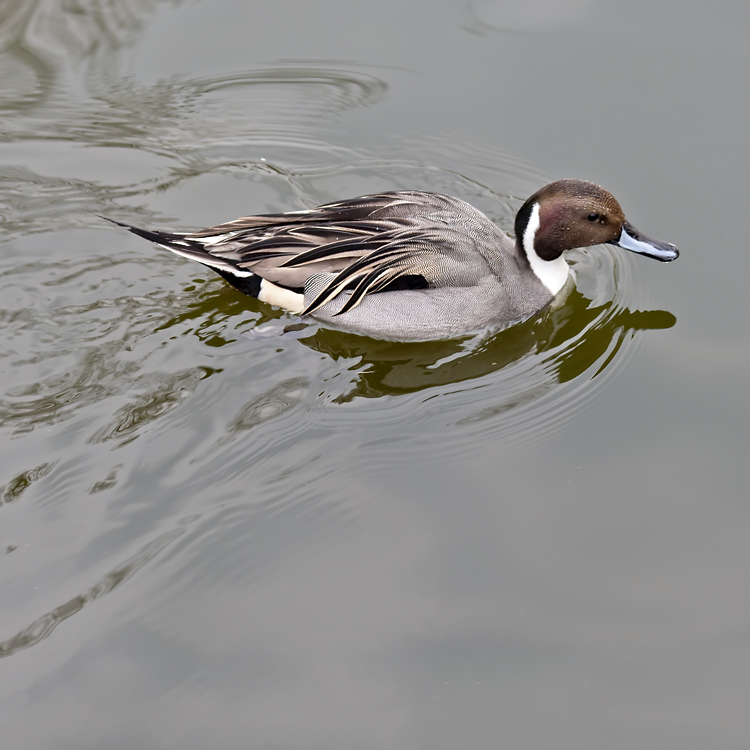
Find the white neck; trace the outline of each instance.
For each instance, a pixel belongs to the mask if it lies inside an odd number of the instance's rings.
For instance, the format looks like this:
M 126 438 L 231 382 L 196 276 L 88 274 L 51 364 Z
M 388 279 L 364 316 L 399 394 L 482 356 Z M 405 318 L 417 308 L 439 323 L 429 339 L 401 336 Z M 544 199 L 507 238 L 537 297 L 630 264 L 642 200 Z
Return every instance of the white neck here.
M 557 259 L 548 261 L 541 258 L 537 255 L 534 245 L 535 236 L 540 224 L 540 208 L 539 203 L 535 203 L 522 239 L 523 247 L 532 270 L 539 280 L 548 288 L 552 295 L 556 295 L 563 287 L 568 277 L 569 267 L 562 255 Z

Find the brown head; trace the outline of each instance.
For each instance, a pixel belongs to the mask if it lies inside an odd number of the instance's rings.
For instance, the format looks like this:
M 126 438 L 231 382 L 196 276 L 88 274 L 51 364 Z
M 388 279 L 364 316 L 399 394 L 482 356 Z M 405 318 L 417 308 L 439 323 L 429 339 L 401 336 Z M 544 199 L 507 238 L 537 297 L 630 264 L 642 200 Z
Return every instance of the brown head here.
M 532 251 L 543 261 L 555 261 L 565 250 L 607 243 L 618 245 L 626 249 L 663 261 L 675 260 L 679 253 L 674 245 L 651 239 L 643 235 L 628 223 L 618 202 L 610 193 L 594 183 L 572 179 L 562 179 L 549 184 L 538 191 L 527 200 L 517 214 L 515 225 L 517 244 L 525 251 L 527 258 Z

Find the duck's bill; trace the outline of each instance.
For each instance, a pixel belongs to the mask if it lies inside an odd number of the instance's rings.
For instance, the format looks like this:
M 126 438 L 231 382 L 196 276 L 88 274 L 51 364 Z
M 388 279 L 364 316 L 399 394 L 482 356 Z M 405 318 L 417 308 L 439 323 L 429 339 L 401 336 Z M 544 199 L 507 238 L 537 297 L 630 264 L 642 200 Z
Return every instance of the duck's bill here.
M 641 233 L 626 221 L 622 226 L 621 233 L 619 238 L 611 241 L 611 243 L 630 251 L 640 254 L 665 262 L 673 261 L 678 258 L 679 254 L 678 250 L 674 245 L 647 237 Z

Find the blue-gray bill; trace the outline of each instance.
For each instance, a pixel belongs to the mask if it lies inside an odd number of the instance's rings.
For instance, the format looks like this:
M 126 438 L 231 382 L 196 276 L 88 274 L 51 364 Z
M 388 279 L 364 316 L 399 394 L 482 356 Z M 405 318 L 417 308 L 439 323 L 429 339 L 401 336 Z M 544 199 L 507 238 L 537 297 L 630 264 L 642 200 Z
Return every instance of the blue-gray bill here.
M 611 240 L 610 244 L 616 245 L 630 251 L 665 262 L 669 262 L 677 259 L 679 255 L 679 251 L 673 244 L 653 239 L 643 234 L 630 224 L 626 222 L 622 225 L 620 237 L 615 240 Z

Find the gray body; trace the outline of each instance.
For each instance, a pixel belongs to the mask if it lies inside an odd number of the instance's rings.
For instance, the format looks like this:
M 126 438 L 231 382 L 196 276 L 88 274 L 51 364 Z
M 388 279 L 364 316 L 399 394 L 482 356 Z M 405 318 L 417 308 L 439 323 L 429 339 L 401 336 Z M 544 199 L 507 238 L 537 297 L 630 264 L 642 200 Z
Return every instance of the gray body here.
M 535 278 L 529 283 L 523 282 L 524 276 L 516 266 L 506 278 L 509 283 L 502 284 L 495 278 L 486 278 L 475 286 L 405 290 L 366 295 L 358 306 L 338 317 L 335 315 L 352 293 L 345 290 L 333 301 L 326 304 L 311 314 L 313 318 L 345 330 L 362 333 L 376 337 L 403 340 L 424 340 L 444 338 L 480 329 L 499 327 L 514 321 L 523 320 L 549 304 L 554 296 Z M 309 305 L 315 297 L 314 291 L 305 293 L 304 302 Z

